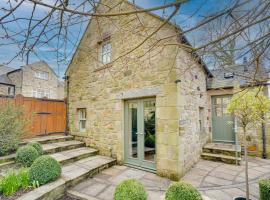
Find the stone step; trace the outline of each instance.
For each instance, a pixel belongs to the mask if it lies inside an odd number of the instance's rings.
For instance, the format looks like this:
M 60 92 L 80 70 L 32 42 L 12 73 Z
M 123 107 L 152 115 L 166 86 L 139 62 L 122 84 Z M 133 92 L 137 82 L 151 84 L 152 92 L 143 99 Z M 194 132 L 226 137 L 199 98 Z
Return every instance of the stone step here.
M 29 139 L 25 139 L 19 144 L 21 145 L 25 145 L 29 142 L 33 141 L 38 142 L 42 144 L 44 144 L 60 142 L 66 141 L 73 140 L 73 136 L 65 135 L 50 135 L 48 136 L 42 136 Z
M 236 164 L 236 162 L 239 166 L 241 163 L 241 157 L 236 158 L 236 157 L 225 155 L 220 154 L 206 153 L 202 153 L 201 156 L 203 159 L 208 160 L 219 162 L 223 162 L 229 164 Z
M 83 148 L 79 148 L 71 150 L 64 151 L 56 153 L 49 155 L 51 156 L 57 160 L 61 165 L 66 165 L 82 159 L 89 158 L 87 157 L 95 156 L 98 154 L 98 150 L 92 148 L 86 147 L 81 147 Z
M 74 149 L 51 154 L 49 155 L 51 156 L 57 160 L 61 165 L 65 165 L 91 156 L 94 156 L 98 154 L 98 150 L 87 147 L 82 147 L 80 148 Z M 13 161 L 7 162 L 0 164 L 0 169 L 9 168 L 7 167 L 14 166 L 15 163 L 14 159 Z
M 44 152 L 44 154 L 50 154 L 64 151 L 78 148 L 86 146 L 85 145 L 85 143 L 78 141 L 73 140 L 69 140 L 69 141 L 58 142 L 54 143 L 44 144 L 42 145 Z M 6 163 L 9 162 L 14 161 L 15 159 L 16 154 L 15 153 L 10 155 L 0 157 L 0 164 Z
M 61 177 L 56 181 L 42 186 L 34 190 L 29 192 L 18 198 L 18 200 L 40 200 L 57 199 L 62 196 L 63 196 L 67 188 L 75 185 L 87 178 L 92 177 L 104 169 L 108 168 L 116 164 L 116 160 L 112 158 L 97 155 L 77 161 L 73 163 L 62 167 L 62 172 Z
M 233 144 L 215 143 L 207 143 L 203 148 L 203 153 L 220 154 L 224 155 L 231 156 L 235 157 L 237 151 L 237 154 L 240 158 L 241 154 L 241 147 L 239 144 L 237 147 Z

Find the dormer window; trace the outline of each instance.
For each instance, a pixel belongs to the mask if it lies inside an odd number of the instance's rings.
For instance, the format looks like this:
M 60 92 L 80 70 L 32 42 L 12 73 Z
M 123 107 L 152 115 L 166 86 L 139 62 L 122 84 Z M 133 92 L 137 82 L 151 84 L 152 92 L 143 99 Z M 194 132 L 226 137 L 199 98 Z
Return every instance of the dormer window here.
M 225 74 L 224 72 L 224 77 L 225 79 L 229 79 L 234 77 L 234 73 L 232 72 L 226 72 Z
M 101 60 L 102 64 L 107 64 L 111 62 L 111 52 L 112 46 L 110 40 L 107 40 L 101 43 L 102 46 L 101 47 Z

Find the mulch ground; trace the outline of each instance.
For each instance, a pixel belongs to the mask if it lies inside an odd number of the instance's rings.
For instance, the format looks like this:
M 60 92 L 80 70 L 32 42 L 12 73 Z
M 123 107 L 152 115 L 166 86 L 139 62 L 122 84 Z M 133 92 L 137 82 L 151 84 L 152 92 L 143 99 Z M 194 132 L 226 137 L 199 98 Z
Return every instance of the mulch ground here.
M 7 197 L 2 195 L 0 195 L 0 200 L 15 200 L 24 194 L 31 191 L 33 189 L 29 188 L 31 189 L 21 189 L 19 190 L 11 196 Z

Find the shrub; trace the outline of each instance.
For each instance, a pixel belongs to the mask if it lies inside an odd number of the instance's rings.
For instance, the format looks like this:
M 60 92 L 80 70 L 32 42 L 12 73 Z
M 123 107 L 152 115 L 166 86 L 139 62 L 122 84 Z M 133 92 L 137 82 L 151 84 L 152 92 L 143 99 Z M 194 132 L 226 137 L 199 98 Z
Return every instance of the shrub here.
M 41 144 L 37 142 L 29 142 L 27 145 L 34 147 L 37 151 L 39 155 L 42 155 L 43 153 L 43 149 Z
M 29 185 L 28 170 L 24 169 L 22 169 L 18 171 L 14 171 L 14 170 L 7 173 L 0 181 L 0 193 L 2 193 L 6 196 L 10 196 L 11 195 L 21 188 L 27 189 L 25 188 L 29 187 Z
M 15 106 L 7 103 L 7 104 L 0 105 L 0 156 L 6 155 L 17 150 L 20 139 L 20 137 L 26 133 L 25 128 L 28 123 L 28 119 L 25 118 L 23 107 L 18 105 Z
M 30 146 L 25 146 L 21 147 L 17 150 L 16 155 L 16 161 L 21 164 L 25 167 L 30 167 L 31 165 L 34 161 L 39 155 L 37 151 L 34 147 Z
M 265 180 L 260 180 L 259 183 L 260 196 L 260 200 L 270 200 L 270 179 L 263 179 Z
M 147 199 L 147 195 L 143 185 L 138 181 L 135 179 L 128 179 L 130 180 L 126 180 L 120 183 L 116 188 L 114 196 L 114 200 L 145 200 Z
M 180 200 L 178 199 L 185 200 L 202 200 L 202 196 L 201 195 L 197 190 L 196 188 L 195 188 L 191 185 L 187 183 L 181 182 L 176 182 L 171 185 L 166 192 L 165 196 L 165 200 Z
M 36 159 L 30 168 L 29 173 L 30 182 L 38 182 L 39 185 L 43 185 L 49 182 L 56 180 L 61 174 L 61 167 L 59 163 L 53 158 L 49 156 L 45 155 Z

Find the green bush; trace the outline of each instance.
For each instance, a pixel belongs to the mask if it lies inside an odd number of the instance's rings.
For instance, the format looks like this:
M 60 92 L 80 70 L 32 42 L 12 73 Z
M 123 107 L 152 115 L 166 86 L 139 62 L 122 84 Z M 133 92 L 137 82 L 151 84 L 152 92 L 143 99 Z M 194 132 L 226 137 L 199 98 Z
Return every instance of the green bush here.
M 130 179 L 122 182 L 117 186 L 114 195 L 114 200 L 145 200 L 147 199 L 147 195 L 143 185 L 138 181 L 135 179 Z
M 176 182 L 171 185 L 166 192 L 165 196 L 165 200 L 180 200 L 178 199 L 185 200 L 203 200 L 201 195 L 197 190 L 196 188 L 195 188 L 191 185 L 187 183 L 181 182 Z
M 26 125 L 28 124 L 29 120 L 25 117 L 23 107 L 18 105 L 14 106 L 13 104 L 7 104 L 9 103 L 0 105 L 0 156 L 6 155 L 10 153 L 14 152 L 17 150 L 20 139 L 20 137 L 26 133 L 25 130 Z
M 34 161 L 39 155 L 37 151 L 34 147 L 30 146 L 27 145 L 27 146 L 20 147 L 17 151 L 16 154 L 16 161 L 25 167 L 30 167 L 31 165 Z
M 29 187 L 29 181 L 28 170 L 26 169 L 22 169 L 18 171 L 14 171 L 14 170 L 7 173 L 0 181 L 0 193 L 4 194 L 5 196 L 9 196 L 13 194 L 21 188 L 25 189 Z
M 27 145 L 34 147 L 37 151 L 39 155 L 42 155 L 43 153 L 43 149 L 41 144 L 37 142 L 29 142 Z
M 260 180 L 259 183 L 260 196 L 260 200 L 270 200 L 270 179 L 263 179 L 265 180 Z
M 30 182 L 38 182 L 39 185 L 43 185 L 49 182 L 56 180 L 61 174 L 61 167 L 59 163 L 53 158 L 49 156 L 45 155 L 36 159 L 30 168 L 29 173 Z

